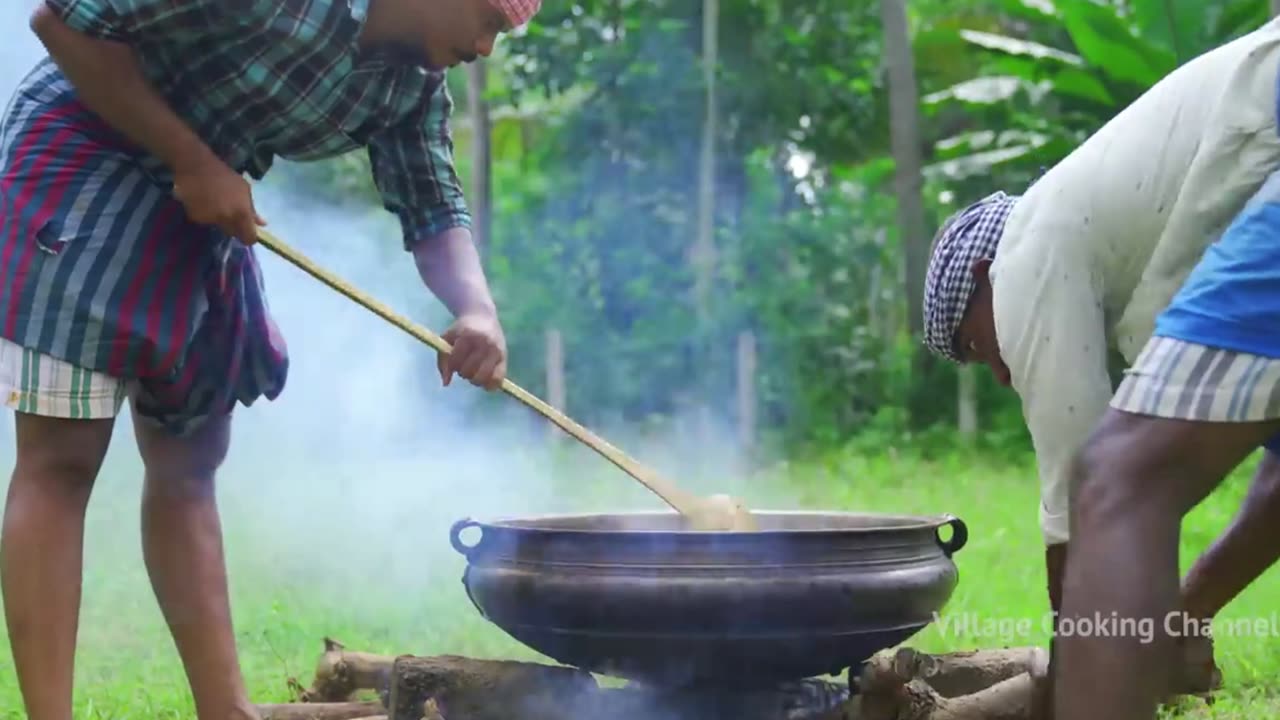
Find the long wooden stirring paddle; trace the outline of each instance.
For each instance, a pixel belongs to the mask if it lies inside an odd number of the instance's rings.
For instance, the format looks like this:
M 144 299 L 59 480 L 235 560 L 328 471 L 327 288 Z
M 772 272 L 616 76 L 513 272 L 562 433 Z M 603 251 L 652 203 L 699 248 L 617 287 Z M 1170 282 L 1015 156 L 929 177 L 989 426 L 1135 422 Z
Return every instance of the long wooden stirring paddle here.
M 564 414 L 506 378 L 501 383 L 502 390 L 550 420 L 567 433 L 601 455 L 648 488 L 686 518 L 695 530 L 752 531 L 758 529 L 755 519 L 740 500 L 721 494 L 705 498 L 686 492 L 654 471 L 642 465 Z M 401 316 L 382 303 L 360 291 L 321 267 L 269 232 L 258 228 L 258 238 L 260 243 L 297 267 L 441 353 L 451 353 L 452 347 L 443 338 Z

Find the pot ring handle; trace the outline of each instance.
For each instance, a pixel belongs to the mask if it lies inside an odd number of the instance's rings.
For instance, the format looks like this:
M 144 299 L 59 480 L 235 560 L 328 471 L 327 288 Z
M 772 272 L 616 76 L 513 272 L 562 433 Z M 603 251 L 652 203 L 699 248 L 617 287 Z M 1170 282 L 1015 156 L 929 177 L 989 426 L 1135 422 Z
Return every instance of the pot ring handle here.
M 471 554 L 478 546 L 483 538 L 475 544 L 469 546 L 463 543 L 460 536 L 462 532 L 471 527 L 481 527 L 479 523 L 470 518 L 466 518 L 453 524 L 450 531 L 450 541 L 452 546 L 456 551 L 469 559 Z
M 944 541 L 939 537 L 937 540 L 944 554 L 948 557 L 952 556 L 967 544 L 968 536 L 968 532 L 966 524 L 959 518 L 953 515 L 947 515 L 943 516 L 947 519 L 939 528 L 947 526 L 951 526 L 952 530 L 952 537 L 948 540 Z

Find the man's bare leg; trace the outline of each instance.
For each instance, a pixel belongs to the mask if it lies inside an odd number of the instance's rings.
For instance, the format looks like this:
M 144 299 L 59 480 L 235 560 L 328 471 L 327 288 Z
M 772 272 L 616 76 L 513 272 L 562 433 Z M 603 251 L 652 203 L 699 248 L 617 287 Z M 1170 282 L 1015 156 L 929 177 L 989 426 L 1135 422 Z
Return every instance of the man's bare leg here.
M 220 521 L 215 494 L 215 475 L 227 452 L 230 435 L 230 418 L 211 420 L 190 437 L 178 438 L 161 431 L 133 413 L 138 445 L 146 467 L 142 513 L 144 558 L 159 605 L 168 624 L 191 686 L 199 720 L 238 720 L 258 717 L 248 698 L 237 657 L 229 603 Z
M 1185 609 L 1190 616 L 1202 619 L 1212 619 L 1253 581 L 1269 568 L 1280 556 L 1280 457 L 1267 450 L 1257 469 L 1241 509 L 1227 530 L 1199 557 L 1186 576 L 1183 591 Z
M 1280 428 L 1280 423 L 1220 424 L 1143 417 L 1111 409 L 1106 413 L 1083 451 L 1073 501 L 1071 524 L 1072 548 L 1067 560 L 1062 623 L 1078 623 L 1080 619 L 1146 620 L 1153 623 L 1154 637 L 1149 643 L 1128 629 L 1117 638 L 1066 626 L 1058 639 L 1055 688 L 1055 720 L 1153 720 L 1171 679 L 1173 640 L 1163 632 L 1165 617 L 1180 610 L 1178 543 L 1182 517 L 1220 483 L 1227 473 Z
M 112 436 L 114 420 L 70 420 L 15 413 L 17 453 L 0 534 L 0 577 L 11 652 L 28 719 L 33 720 L 72 720 L 73 667 L 81 595 L 84 518 L 90 494 Z
M 1212 620 L 1247 587 L 1280 558 L 1280 477 L 1280 457 L 1267 450 L 1254 475 L 1242 507 L 1230 525 L 1196 561 L 1182 581 L 1182 607 L 1187 616 L 1201 626 Z M 1211 637 L 1188 636 L 1181 638 L 1183 656 L 1175 690 L 1207 693 L 1221 686 L 1222 677 L 1214 658 Z

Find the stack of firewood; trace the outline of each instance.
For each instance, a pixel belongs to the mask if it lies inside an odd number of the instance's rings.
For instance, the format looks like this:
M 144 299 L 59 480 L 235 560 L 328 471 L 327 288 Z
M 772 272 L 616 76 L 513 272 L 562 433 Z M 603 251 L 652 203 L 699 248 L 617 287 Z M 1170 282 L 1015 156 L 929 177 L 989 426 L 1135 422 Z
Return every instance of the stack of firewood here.
M 348 650 L 339 642 L 327 638 L 309 688 L 292 681 L 294 702 L 259 705 L 263 720 L 594 720 L 603 717 L 626 720 L 654 720 L 651 703 L 645 711 L 626 689 L 603 689 L 590 674 L 576 669 L 535 663 L 443 656 L 383 655 Z M 1048 664 L 1047 651 L 1037 647 L 969 651 L 932 655 L 905 648 L 878 654 L 850 679 L 854 694 L 839 707 L 823 710 L 821 716 L 793 711 L 777 720 L 945 720 L 1035 720 Z

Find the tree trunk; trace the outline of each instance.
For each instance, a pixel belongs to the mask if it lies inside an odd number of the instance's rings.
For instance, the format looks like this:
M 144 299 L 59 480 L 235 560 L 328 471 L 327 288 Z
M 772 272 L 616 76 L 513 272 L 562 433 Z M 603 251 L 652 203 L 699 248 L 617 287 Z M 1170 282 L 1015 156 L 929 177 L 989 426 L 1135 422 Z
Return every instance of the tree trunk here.
M 698 317 L 704 331 L 710 311 L 711 289 L 716 259 L 714 237 L 715 199 L 716 180 L 715 173 L 715 141 L 717 129 L 716 72 L 718 53 L 718 0 L 703 0 L 703 40 L 704 112 L 698 173 L 697 198 L 697 225 L 692 257 L 695 268 L 695 303 Z
M 917 84 L 909 24 L 904 0 L 880 0 L 884 40 L 884 61 L 887 68 L 891 130 L 891 150 L 895 167 L 895 193 L 904 271 L 903 285 L 907 296 L 907 325 L 912 341 L 913 384 L 908 411 L 913 425 L 922 425 L 936 399 L 930 396 L 933 359 L 918 343 L 923 331 L 922 309 L 924 276 L 927 268 L 929 237 L 926 228 L 922 193 L 923 181 L 923 159 Z
M 905 287 L 908 298 L 908 326 L 912 335 L 917 337 L 922 331 L 922 298 L 929 240 L 926 229 L 922 195 L 923 177 L 922 138 L 920 128 L 917 85 L 910 32 L 904 0 L 880 0 L 885 47 L 884 58 L 888 74 L 891 129 L 891 150 L 895 166 L 895 190 L 900 239 L 904 255 Z
M 704 109 L 697 177 L 696 210 L 697 225 L 690 255 L 694 273 L 694 306 L 696 322 L 695 347 L 695 367 L 702 368 L 695 379 L 695 431 L 704 444 L 712 442 L 712 419 L 709 386 L 711 379 L 706 369 L 714 367 L 712 340 L 712 291 L 717 263 L 717 249 L 715 244 L 716 190 L 715 140 L 718 125 L 715 76 L 718 59 L 718 0 L 703 0 L 702 59 L 704 82 Z

